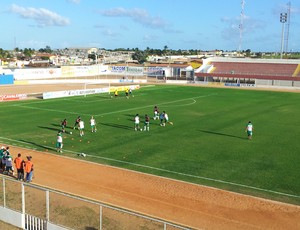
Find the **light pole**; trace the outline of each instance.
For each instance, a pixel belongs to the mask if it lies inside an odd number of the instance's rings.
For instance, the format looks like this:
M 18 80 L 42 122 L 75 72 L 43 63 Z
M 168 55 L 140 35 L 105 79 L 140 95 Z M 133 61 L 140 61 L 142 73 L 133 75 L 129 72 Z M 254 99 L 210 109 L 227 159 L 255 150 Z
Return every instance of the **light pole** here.
M 282 24 L 282 29 L 281 44 L 281 54 L 280 58 L 282 59 L 283 55 L 284 39 L 284 30 L 285 24 L 287 21 L 287 13 L 281 13 L 280 16 L 280 21 Z

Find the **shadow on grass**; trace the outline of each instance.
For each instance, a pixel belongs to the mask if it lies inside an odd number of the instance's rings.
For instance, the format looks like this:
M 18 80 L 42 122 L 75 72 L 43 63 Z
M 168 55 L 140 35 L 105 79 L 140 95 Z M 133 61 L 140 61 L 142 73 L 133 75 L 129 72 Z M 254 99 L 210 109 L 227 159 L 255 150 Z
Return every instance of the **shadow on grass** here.
M 46 129 L 58 132 L 58 131 L 62 131 L 61 127 L 60 126 L 56 125 L 54 126 L 60 127 L 59 129 L 55 128 L 48 127 L 44 126 L 36 126 L 39 128 Z M 73 130 L 74 129 L 70 127 L 71 131 L 67 131 L 67 130 L 64 132 L 62 133 L 67 134 L 71 134 L 71 133 Z M 68 128 L 67 126 L 66 128 Z
M 53 148 L 42 145 L 31 141 L 22 140 L 18 140 L 24 143 L 30 144 L 37 147 L 44 149 L 50 150 L 53 151 L 54 150 L 55 152 L 55 146 L 53 146 Z
M 110 127 L 122 129 L 131 130 L 134 128 L 129 126 L 119 124 L 111 123 L 100 123 L 101 125 Z
M 204 130 L 199 130 L 200 132 L 216 135 L 224 136 L 240 139 L 248 139 L 246 136 L 245 138 L 238 136 L 232 135 L 223 133 L 215 132 Z
M 36 126 L 39 128 L 46 129 L 54 131 L 60 131 L 61 129 L 61 128 L 59 125 L 60 128 L 59 129 L 57 128 L 48 127 L 44 126 Z
M 62 128 L 61 127 L 63 126 L 59 124 L 51 124 L 53 126 Z M 66 129 L 70 128 L 68 129 L 73 129 L 74 126 L 70 126 L 69 125 L 65 126 Z

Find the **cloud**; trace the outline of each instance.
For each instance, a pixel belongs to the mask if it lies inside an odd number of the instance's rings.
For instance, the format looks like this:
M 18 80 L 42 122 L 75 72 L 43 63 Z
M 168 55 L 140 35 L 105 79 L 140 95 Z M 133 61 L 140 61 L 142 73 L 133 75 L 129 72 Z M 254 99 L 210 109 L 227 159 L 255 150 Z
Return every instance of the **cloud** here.
M 144 35 L 143 37 L 143 41 L 152 41 L 157 40 L 158 36 L 154 35 Z
M 65 0 L 68 2 L 75 4 L 79 4 L 80 2 L 80 0 Z
M 163 29 L 167 27 L 168 23 L 160 17 L 158 16 L 153 16 L 149 15 L 147 11 L 142 9 L 137 8 L 131 9 L 127 9 L 119 7 L 120 8 L 116 8 L 108 10 L 100 11 L 100 14 L 107 17 L 126 17 L 131 19 L 135 22 L 143 25 L 143 26 L 152 28 L 157 29 Z
M 22 17 L 26 19 L 32 19 L 36 22 L 38 26 L 42 27 L 51 26 L 66 26 L 66 25 L 70 24 L 70 20 L 67 18 L 61 16 L 54 12 L 48 10 L 44 8 L 40 8 L 26 7 L 28 8 L 23 7 L 13 4 L 10 9 L 11 12 L 17 14 Z
M 113 32 L 112 30 L 108 29 L 102 31 L 102 35 L 110 37 L 115 37 L 119 36 L 119 33 Z

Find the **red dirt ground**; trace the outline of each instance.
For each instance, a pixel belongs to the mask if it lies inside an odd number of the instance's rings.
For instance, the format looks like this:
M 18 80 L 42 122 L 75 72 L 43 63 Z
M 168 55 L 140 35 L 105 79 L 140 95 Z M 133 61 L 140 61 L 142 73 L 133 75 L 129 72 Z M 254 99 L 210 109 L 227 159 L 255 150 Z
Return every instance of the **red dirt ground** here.
M 292 205 L 259 198 L 239 194 L 203 186 L 183 182 L 136 172 L 98 164 L 91 163 L 44 152 L 39 152 L 10 146 L 11 154 L 15 157 L 19 151 L 23 156 L 30 155 L 35 166 L 35 177 L 33 183 L 69 193 L 89 198 L 95 200 L 121 207 L 155 217 L 163 219 L 197 229 L 221 229 L 225 230 L 246 229 L 300 229 L 300 206 Z M 25 93 L 15 91 L 13 93 Z

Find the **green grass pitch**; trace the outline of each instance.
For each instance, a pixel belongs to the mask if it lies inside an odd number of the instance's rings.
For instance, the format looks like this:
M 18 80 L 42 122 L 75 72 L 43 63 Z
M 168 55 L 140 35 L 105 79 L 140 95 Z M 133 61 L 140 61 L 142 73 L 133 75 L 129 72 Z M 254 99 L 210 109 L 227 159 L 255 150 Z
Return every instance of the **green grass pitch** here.
M 31 100 L 0 103 L 0 141 L 7 144 L 56 153 L 55 149 L 56 135 L 64 118 L 68 120 L 67 133 L 72 130 L 73 134 L 63 134 L 64 140 L 64 155 L 76 157 L 78 153 L 84 153 L 88 155 L 83 159 L 129 169 L 223 189 L 296 204 L 300 204 L 300 94 L 296 93 L 196 87 L 164 85 L 165 86 L 142 86 L 140 90 L 133 91 L 134 97 L 127 99 L 122 91 L 118 99 L 112 98 L 107 94 L 44 100 Z M 165 110 L 174 124 L 161 127 L 158 120 L 151 119 L 149 132 L 134 132 L 134 114 L 140 114 L 142 127 L 145 113 L 153 117 L 153 108 L 156 104 L 161 111 Z M 80 115 L 85 122 L 85 136 L 79 137 L 79 131 L 72 129 L 75 119 Z M 254 126 L 253 140 L 248 140 L 245 131 L 245 126 L 250 119 Z M 93 114 L 98 124 L 96 133 L 90 132 L 89 119 Z

